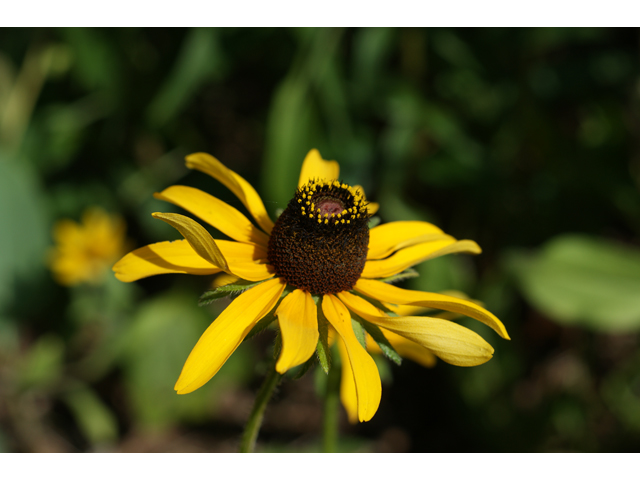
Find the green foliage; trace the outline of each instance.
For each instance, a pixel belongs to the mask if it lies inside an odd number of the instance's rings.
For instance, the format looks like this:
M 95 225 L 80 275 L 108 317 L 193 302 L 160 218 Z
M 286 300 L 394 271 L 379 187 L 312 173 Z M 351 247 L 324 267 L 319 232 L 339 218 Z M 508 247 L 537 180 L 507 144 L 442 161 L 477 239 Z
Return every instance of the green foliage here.
M 601 331 L 618 332 L 637 330 L 640 326 L 640 250 L 624 246 L 598 238 L 576 235 L 564 235 L 553 239 L 547 243 L 535 255 L 513 254 L 508 261 L 521 284 L 524 295 L 534 306 L 559 322 L 572 325 L 579 325 Z

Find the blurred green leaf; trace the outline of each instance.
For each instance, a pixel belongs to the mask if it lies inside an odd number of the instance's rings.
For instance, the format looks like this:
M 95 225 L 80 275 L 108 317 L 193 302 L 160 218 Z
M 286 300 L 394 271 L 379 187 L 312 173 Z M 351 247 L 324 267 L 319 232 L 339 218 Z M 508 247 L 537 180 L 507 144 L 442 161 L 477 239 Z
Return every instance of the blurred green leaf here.
M 225 61 L 218 39 L 220 30 L 212 28 L 195 28 L 189 30 L 171 73 L 150 105 L 146 114 L 149 124 L 156 128 L 163 126 L 170 120 L 198 93 L 198 89 L 206 82 L 212 79 L 218 80 L 224 77 L 225 71 Z
M 252 371 L 248 349 L 241 347 L 233 354 L 214 378 L 196 392 L 186 395 L 177 395 L 173 388 L 190 351 L 213 318 L 209 317 L 207 310 L 197 307 L 195 298 L 177 293 L 168 293 L 144 303 L 136 314 L 130 331 L 126 333 L 123 361 L 128 390 L 138 419 L 146 426 L 160 428 L 170 425 L 182 419 L 192 420 L 201 419 L 215 407 L 215 399 L 220 397 L 212 394 L 244 381 Z
M 23 362 L 19 368 L 19 377 L 18 382 L 26 387 L 31 387 L 44 388 L 54 383 L 60 376 L 62 372 L 62 364 L 64 353 L 64 344 L 59 337 L 51 335 L 47 335 L 38 339 L 29 349 Z
M 615 332 L 637 330 L 640 326 L 640 250 L 621 246 L 605 239 L 580 235 L 564 235 L 553 239 L 544 245 L 537 253 L 530 255 L 516 252 L 507 257 L 507 263 L 516 274 L 524 297 L 539 310 L 560 323 L 571 325 L 577 325 L 602 331 Z
M 11 302 L 22 299 L 22 294 L 26 292 L 17 288 L 18 282 L 33 280 L 43 273 L 46 250 L 49 242 L 48 221 L 40 186 L 28 163 L 24 161 L 16 161 L 6 156 L 0 150 L 0 223 L 3 227 L 0 231 L 0 288 L 0 310 Z
M 112 443 L 117 440 L 118 432 L 117 420 L 112 412 L 96 394 L 90 389 L 84 386 L 69 391 L 63 398 L 75 416 L 80 429 L 94 446 L 106 443 Z

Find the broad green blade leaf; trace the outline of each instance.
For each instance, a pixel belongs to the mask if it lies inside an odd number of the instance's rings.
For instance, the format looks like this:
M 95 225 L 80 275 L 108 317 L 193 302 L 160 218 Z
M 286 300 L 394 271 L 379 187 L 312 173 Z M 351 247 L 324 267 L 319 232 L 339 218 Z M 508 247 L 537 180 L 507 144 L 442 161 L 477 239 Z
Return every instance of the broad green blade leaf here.
M 640 250 L 628 247 L 600 238 L 581 235 L 565 235 L 552 239 L 535 254 L 512 253 L 506 260 L 518 278 L 522 293 L 529 302 L 546 315 L 560 323 L 582 326 L 596 330 L 612 332 L 631 331 L 640 328 Z

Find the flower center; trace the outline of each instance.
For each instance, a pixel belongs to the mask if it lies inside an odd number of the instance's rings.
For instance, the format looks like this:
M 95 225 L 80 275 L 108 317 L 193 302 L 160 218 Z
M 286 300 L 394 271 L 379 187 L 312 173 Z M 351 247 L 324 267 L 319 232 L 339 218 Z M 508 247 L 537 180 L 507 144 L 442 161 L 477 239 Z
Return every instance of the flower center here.
M 351 290 L 362 273 L 366 259 L 369 239 L 368 219 L 369 215 L 364 198 L 360 192 L 340 182 L 312 181 L 296 190 L 295 195 L 277 221 L 271 233 L 268 248 L 268 259 L 278 275 L 294 287 L 316 294 L 334 294 L 342 291 Z

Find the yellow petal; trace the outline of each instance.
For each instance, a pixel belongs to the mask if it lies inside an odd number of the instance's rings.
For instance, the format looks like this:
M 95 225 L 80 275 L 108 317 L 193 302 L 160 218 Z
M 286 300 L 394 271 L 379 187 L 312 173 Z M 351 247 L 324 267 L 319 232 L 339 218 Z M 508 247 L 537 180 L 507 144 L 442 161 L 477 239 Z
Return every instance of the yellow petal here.
M 460 366 L 474 366 L 482 364 L 491 359 L 494 349 L 484 339 L 474 332 L 450 321 L 426 317 L 390 317 L 382 315 L 381 311 L 362 298 L 346 292 L 341 292 L 337 296 L 348 308 L 366 320 L 415 342 L 431 351 L 437 356 L 448 363 Z
M 272 279 L 258 285 L 246 291 L 236 298 L 215 320 L 202 335 L 188 357 L 177 382 L 174 388 L 180 394 L 190 393 L 203 385 L 213 377 L 236 349 L 255 324 L 269 312 L 273 309 L 286 285 L 279 279 Z
M 430 368 L 436 364 L 436 356 L 431 352 L 419 344 L 388 330 L 380 328 L 384 335 L 392 346 L 401 357 L 409 359 L 425 367 Z M 372 338 L 367 337 L 367 348 L 371 353 L 382 354 L 382 352 L 377 344 Z
M 303 162 L 299 179 L 298 187 L 302 186 L 312 179 L 322 179 L 330 181 L 337 180 L 339 176 L 339 163 L 331 159 L 331 161 L 323 160 L 318 150 L 316 149 L 311 149 L 308 153 Z
M 159 193 L 154 194 L 155 198 L 169 202 L 181 207 L 202 219 L 226 235 L 240 242 L 254 243 L 267 248 L 269 239 L 267 235 L 252 224 L 246 216 L 233 207 L 215 197 L 195 188 L 184 186 L 172 186 Z
M 403 289 L 383 282 L 361 278 L 356 282 L 355 290 L 369 297 L 380 301 L 402 305 L 418 306 L 444 310 L 462 314 L 475 319 L 489 326 L 505 339 L 510 339 L 502 322 L 490 312 L 470 301 L 451 296 L 434 293 L 409 290 Z
M 474 241 L 468 240 L 455 241 L 452 237 L 451 239 L 437 240 L 408 247 L 401 250 L 389 257 L 382 260 L 367 260 L 363 272 L 361 276 L 365 278 L 384 278 L 397 274 L 414 265 L 433 258 L 451 253 L 466 253 L 477 254 L 481 253 L 481 249 Z
M 256 281 L 268 278 L 274 275 L 270 270 L 268 265 L 256 263 L 234 262 L 228 261 L 221 251 L 218 245 L 219 240 L 215 241 L 207 231 L 206 229 L 190 218 L 178 214 L 164 213 L 154 213 L 153 216 L 162 220 L 176 228 L 185 238 L 193 248 L 197 254 L 215 266 L 229 274 L 234 275 L 247 280 Z M 230 242 L 229 248 L 240 247 L 245 245 L 250 247 L 254 245 L 235 242 Z
M 152 214 L 153 217 L 160 219 L 177 229 L 194 249 L 196 253 L 213 265 L 228 273 L 231 273 L 226 260 L 220 251 L 214 240 L 204 227 L 188 217 L 182 215 L 170 213 L 161 213 L 157 212 Z
M 369 250 L 367 255 L 367 259 L 380 259 L 386 257 L 395 251 L 417 244 L 438 240 L 447 240 L 456 241 L 453 237 L 445 234 L 437 227 L 427 222 L 415 221 L 400 221 L 383 224 L 375 227 L 370 230 Z
M 260 197 L 253 187 L 243 178 L 239 175 L 226 167 L 214 157 L 206 153 L 194 153 L 186 157 L 186 166 L 191 169 L 196 169 L 208 174 L 215 178 L 223 184 L 235 194 L 242 202 L 260 226 L 266 233 L 270 233 L 274 225 L 273 221 L 269 217 L 263 203 Z
M 317 308 L 310 293 L 297 289 L 285 297 L 276 311 L 282 339 L 282 349 L 275 369 L 282 374 L 286 373 L 289 369 L 305 362 L 313 355 L 317 346 L 319 337 L 317 317 Z
M 186 240 L 180 240 L 173 242 L 162 242 L 149 245 L 138 249 L 126 255 L 112 267 L 117 279 L 124 282 L 132 282 L 150 276 L 169 273 L 183 273 L 195 275 L 210 275 L 222 271 L 199 256 L 193 249 Z
M 172 242 L 162 242 L 149 245 L 138 249 L 126 255 L 114 265 L 113 270 L 120 281 L 131 282 L 154 275 L 173 273 L 183 273 L 195 275 L 209 275 L 218 273 L 222 270 L 215 267 L 198 255 L 186 240 L 177 240 Z M 269 270 L 269 266 L 263 263 L 257 263 L 266 258 L 266 251 L 257 245 L 243 244 L 236 242 L 218 240 L 217 243 L 223 255 L 233 267 L 237 271 L 241 272 L 247 280 L 259 281 L 274 276 Z
M 381 398 L 381 383 L 379 373 L 373 360 L 358 341 L 352 327 L 350 314 L 341 301 L 332 294 L 323 295 L 322 309 L 327 319 L 337 332 L 344 342 L 348 354 L 342 358 L 342 362 L 349 361 L 353 375 L 356 388 L 359 422 L 369 421 L 378 409 Z
M 346 346 L 339 336 L 337 343 L 341 359 L 341 373 L 340 396 L 341 402 L 346 410 L 349 422 L 353 424 L 358 423 L 358 402 L 355 382 L 354 381 L 354 374 L 349 361 Z

